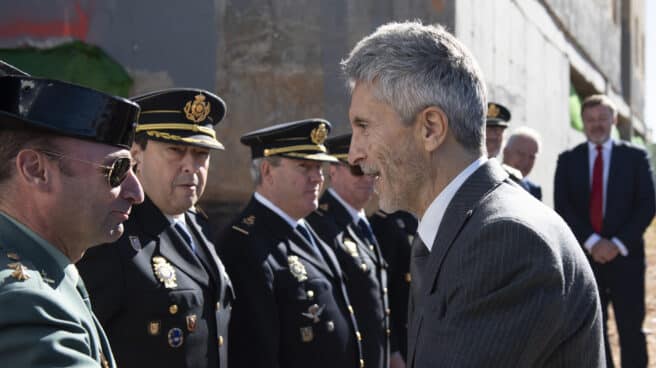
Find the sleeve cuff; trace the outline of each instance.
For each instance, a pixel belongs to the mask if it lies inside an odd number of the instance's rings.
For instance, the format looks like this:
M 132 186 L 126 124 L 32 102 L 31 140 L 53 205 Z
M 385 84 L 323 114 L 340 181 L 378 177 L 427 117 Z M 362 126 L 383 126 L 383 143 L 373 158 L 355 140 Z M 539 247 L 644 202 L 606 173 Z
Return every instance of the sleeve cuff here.
M 584 245 L 584 246 L 588 252 L 591 252 L 593 246 L 601 239 L 600 235 L 596 233 L 592 233 L 585 242 Z
M 617 247 L 619 251 L 622 256 L 626 256 L 629 254 L 628 250 L 623 243 L 623 242 L 616 237 L 613 237 L 611 240 Z

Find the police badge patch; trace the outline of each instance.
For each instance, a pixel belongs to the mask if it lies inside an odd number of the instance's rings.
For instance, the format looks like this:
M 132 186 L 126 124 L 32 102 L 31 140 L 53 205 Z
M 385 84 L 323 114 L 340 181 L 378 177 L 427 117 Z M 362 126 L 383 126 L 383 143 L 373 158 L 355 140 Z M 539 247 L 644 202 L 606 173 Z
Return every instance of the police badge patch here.
M 298 256 L 293 255 L 288 257 L 288 263 L 290 271 L 295 278 L 300 282 L 307 280 L 307 272 L 304 265 L 299 260 Z
M 356 243 L 350 239 L 345 239 L 343 242 L 344 246 L 347 251 L 351 256 L 356 258 L 360 256 L 358 252 Z
M 164 258 L 159 256 L 152 257 L 152 264 L 155 275 L 158 279 L 158 280 L 164 284 L 165 288 L 171 289 L 177 287 L 177 278 L 175 270 L 171 264 Z

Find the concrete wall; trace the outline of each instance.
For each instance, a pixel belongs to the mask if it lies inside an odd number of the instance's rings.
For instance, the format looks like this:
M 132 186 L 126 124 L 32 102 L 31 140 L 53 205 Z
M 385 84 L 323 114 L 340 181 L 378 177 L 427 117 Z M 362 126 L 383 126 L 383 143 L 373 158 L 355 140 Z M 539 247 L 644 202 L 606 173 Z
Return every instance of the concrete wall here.
M 507 130 L 506 137 L 519 126 L 528 126 L 539 131 L 542 136 L 542 147 L 533 170 L 529 177 L 543 187 L 543 200 L 550 206 L 553 202 L 553 179 L 558 153 L 584 140 L 583 135 L 570 128 L 569 118 L 570 64 L 566 53 L 559 49 L 558 45 L 549 39 L 555 35 L 548 35 L 549 30 L 527 16 L 524 9 L 511 0 L 497 0 L 493 2 L 474 0 L 457 1 L 456 16 L 456 34 L 470 49 L 478 61 L 487 81 L 488 91 L 488 99 L 505 105 L 511 110 L 512 118 L 510 126 Z

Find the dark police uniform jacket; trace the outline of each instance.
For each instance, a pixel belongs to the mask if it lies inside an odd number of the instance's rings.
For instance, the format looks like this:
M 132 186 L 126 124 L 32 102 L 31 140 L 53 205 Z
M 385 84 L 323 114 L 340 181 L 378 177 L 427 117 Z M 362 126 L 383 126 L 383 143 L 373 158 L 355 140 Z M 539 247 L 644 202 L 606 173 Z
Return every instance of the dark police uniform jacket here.
M 383 256 L 388 264 L 388 282 L 390 309 L 391 309 L 392 351 L 400 351 L 405 360 L 407 356 L 407 326 L 408 304 L 411 278 L 410 273 L 410 258 L 412 244 L 417 230 L 418 220 L 411 214 L 403 211 L 399 211 L 389 214 L 378 210 L 369 220 L 379 243 Z
M 88 287 L 94 310 L 107 333 L 119 367 L 227 367 L 228 326 L 231 306 L 234 298 L 231 283 L 221 262 L 215 252 L 214 246 L 205 236 L 206 226 L 205 218 L 189 210 L 185 215 L 188 230 L 194 235 L 198 255 L 194 253 L 181 235 L 156 206 L 146 197 L 144 203 L 134 207 L 129 220 L 125 222 L 125 232 L 117 242 L 91 248 L 77 265 Z
M 346 290 L 341 269 L 332 251 L 315 235 L 315 240 L 321 251 L 322 262 L 313 252 L 306 239 L 284 219 L 253 197 L 245 209 L 229 228 L 221 234 L 218 241 L 219 252 L 234 283 L 236 298 L 230 326 L 231 345 L 229 355 L 231 367 L 248 368 L 307 368 L 352 368 L 361 366 L 360 336 Z
M 389 366 L 390 343 L 389 334 L 391 334 L 389 316 L 390 312 L 387 295 L 387 265 L 384 260 L 378 245 L 369 241 L 365 235 L 357 225 L 348 211 L 328 189 L 321 197 L 318 209 L 308 216 L 307 220 L 320 237 L 327 243 L 332 245 L 338 260 L 346 276 L 346 285 L 355 313 L 356 319 L 362 335 L 363 358 L 367 368 L 381 368 Z

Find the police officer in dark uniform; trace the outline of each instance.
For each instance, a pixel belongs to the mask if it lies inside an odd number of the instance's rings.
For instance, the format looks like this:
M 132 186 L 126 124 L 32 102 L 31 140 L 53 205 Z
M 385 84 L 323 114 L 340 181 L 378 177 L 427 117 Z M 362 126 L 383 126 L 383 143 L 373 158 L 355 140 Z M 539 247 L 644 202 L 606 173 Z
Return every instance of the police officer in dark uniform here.
M 391 333 L 388 316 L 390 312 L 387 295 L 387 266 L 382 256 L 378 243 L 363 209 L 373 194 L 374 177 L 364 175 L 358 166 L 349 165 L 347 159 L 351 137 L 351 133 L 327 139 L 326 143 L 329 153 L 340 161 L 329 165 L 330 186 L 320 198 L 318 208 L 311 214 L 306 219 L 323 241 L 332 246 L 347 278 L 346 284 L 355 312 L 357 322 L 363 337 L 362 343 L 365 366 L 371 368 L 389 367 L 390 350 L 389 337 Z
M 493 158 L 498 156 L 503 145 L 505 131 L 509 125 L 509 122 L 511 118 L 511 112 L 504 106 L 494 102 L 488 102 L 488 109 L 486 119 L 486 145 L 489 158 Z M 506 164 L 502 164 L 502 166 L 509 175 L 512 180 L 521 185 L 521 183 L 523 176 L 520 171 Z
M 208 235 L 208 225 L 204 214 L 194 207 L 205 187 L 211 149 L 224 149 L 216 137 L 214 126 L 224 118 L 225 104 L 219 97 L 204 90 L 190 89 L 170 89 L 133 98 L 142 108 L 132 153 L 136 163 L 136 173 L 144 188 L 146 198 L 143 204 L 133 209 L 124 234 L 116 243 L 102 245 L 87 253 L 78 266 L 89 288 L 94 309 L 107 332 L 120 367 L 227 367 L 228 324 L 233 296 L 231 283 Z
M 361 338 L 344 282 L 344 275 L 332 249 L 320 239 L 303 218 L 317 208 L 319 191 L 323 180 L 321 166 L 324 161 L 337 161 L 334 157 L 327 155 L 324 141 L 331 127 L 328 121 L 319 118 L 276 125 L 249 133 L 241 137 L 241 142 L 250 147 L 253 159 L 252 172 L 257 189 L 244 210 L 218 239 L 219 252 L 234 282 L 236 297 L 230 329 L 230 359 L 232 367 L 265 368 L 350 368 L 363 367 L 360 343 Z
M 390 318 L 392 335 L 391 340 L 392 351 L 398 350 L 405 362 L 407 358 L 407 326 L 408 304 L 411 278 L 410 273 L 410 259 L 411 251 L 418 224 L 416 217 L 406 211 L 398 211 L 391 214 L 378 210 L 369 218 L 373 231 L 377 238 L 384 258 L 388 265 L 388 295 L 391 313 Z

